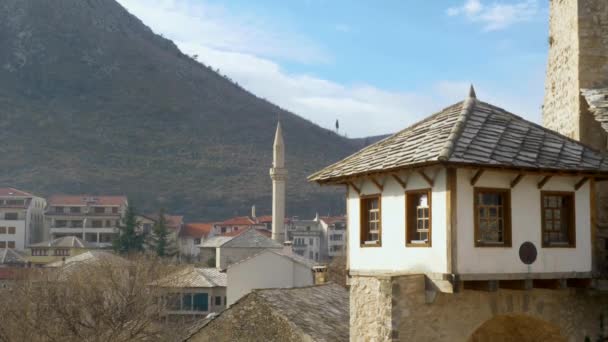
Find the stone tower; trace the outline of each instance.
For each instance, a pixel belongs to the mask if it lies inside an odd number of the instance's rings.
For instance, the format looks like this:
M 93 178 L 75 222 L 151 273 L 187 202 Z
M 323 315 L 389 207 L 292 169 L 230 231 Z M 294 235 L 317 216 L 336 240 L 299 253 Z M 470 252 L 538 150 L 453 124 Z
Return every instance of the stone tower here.
M 549 34 L 549 48 L 543 111 L 543 125 L 547 127 L 599 150 L 606 151 L 608 144 L 608 133 L 599 122 L 606 120 L 607 115 L 595 110 L 591 112 L 588 99 L 582 95 L 599 90 L 600 94 L 606 91 L 608 86 L 608 0 L 550 0 Z M 603 278 L 608 277 L 607 250 L 608 240 L 608 182 L 597 182 L 595 186 L 596 213 L 595 230 L 596 241 L 593 246 L 594 270 L 600 273 Z
M 270 175 L 273 185 L 273 194 L 272 198 L 273 202 L 272 207 L 272 239 L 283 244 L 285 237 L 284 229 L 285 209 L 285 204 L 286 200 L 285 195 L 285 190 L 287 175 L 288 173 L 285 167 L 285 150 L 282 130 L 280 121 L 277 126 L 273 148 L 273 164 L 270 170 Z
M 606 150 L 607 142 L 607 134 L 588 109 L 588 105 L 581 93 L 581 89 L 590 89 L 608 86 L 608 0 L 550 0 L 549 36 L 549 54 L 545 87 L 545 96 L 543 108 L 543 122 L 544 126 L 580 141 L 597 149 Z

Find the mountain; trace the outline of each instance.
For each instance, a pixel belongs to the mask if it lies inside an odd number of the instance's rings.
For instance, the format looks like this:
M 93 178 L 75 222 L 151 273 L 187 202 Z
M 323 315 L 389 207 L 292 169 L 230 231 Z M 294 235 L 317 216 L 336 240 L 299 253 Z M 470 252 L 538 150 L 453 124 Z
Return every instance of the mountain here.
M 44 196 L 54 193 L 125 194 L 142 210 L 153 210 L 162 206 L 172 213 L 187 215 L 188 219 L 213 220 L 237 214 L 248 214 L 250 205 L 255 204 L 260 212 L 270 212 L 271 184 L 268 174 L 276 122 L 280 115 L 284 130 L 289 172 L 288 189 L 288 215 L 311 216 L 318 210 L 323 214 L 343 212 L 343 190 L 321 188 L 306 182 L 306 176 L 318 169 L 342 158 L 361 147 L 363 142 L 344 138 L 261 99 L 181 52 L 173 42 L 155 34 L 138 19 L 113 0 L 1 0 L 0 8 L 0 183 L 25 189 Z

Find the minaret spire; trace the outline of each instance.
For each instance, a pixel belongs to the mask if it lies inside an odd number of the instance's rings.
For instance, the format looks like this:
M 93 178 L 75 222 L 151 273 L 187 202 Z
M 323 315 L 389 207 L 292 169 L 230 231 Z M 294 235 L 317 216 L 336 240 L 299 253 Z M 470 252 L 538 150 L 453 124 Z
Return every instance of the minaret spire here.
M 273 188 L 273 195 L 272 199 L 273 203 L 272 208 L 272 239 L 278 242 L 283 243 L 285 239 L 284 227 L 285 225 L 285 188 L 288 171 L 285 167 L 285 149 L 283 137 L 283 133 L 280 120 L 277 125 L 273 147 L 273 164 L 270 170 L 270 176 L 272 180 Z

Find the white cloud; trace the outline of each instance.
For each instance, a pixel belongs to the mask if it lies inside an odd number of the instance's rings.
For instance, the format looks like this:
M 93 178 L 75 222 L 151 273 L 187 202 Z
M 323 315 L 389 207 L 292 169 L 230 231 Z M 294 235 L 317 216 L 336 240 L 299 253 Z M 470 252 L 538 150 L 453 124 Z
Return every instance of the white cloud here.
M 446 10 L 447 16 L 464 16 L 469 20 L 473 22 L 477 22 L 482 24 L 485 31 L 492 31 L 504 29 L 516 23 L 521 22 L 529 21 L 535 17 L 539 12 L 538 0 L 520 0 L 514 3 L 493 3 L 489 5 L 485 5 L 479 0 L 466 0 L 464 4 L 458 7 L 451 7 Z
M 336 119 L 340 120 L 340 130 L 353 138 L 395 132 L 447 105 L 464 99 L 468 91 L 469 82 L 444 81 L 409 91 L 391 91 L 365 84 L 341 84 L 306 73 L 291 73 L 285 70 L 277 60 L 285 59 L 303 63 L 322 63 L 328 60 L 328 54 L 304 37 L 283 28 L 270 29 L 274 24 L 251 15 L 235 15 L 220 7 L 210 7 L 202 0 L 193 5 L 185 0 L 118 0 L 128 9 L 156 32 L 164 35 L 173 40 L 185 54 L 198 55 L 198 60 L 205 64 L 216 68 L 249 91 L 324 127 L 333 128 Z
M 124 7 L 139 18 L 156 32 L 164 35 L 173 40 L 186 41 L 195 41 L 208 47 L 226 51 L 244 52 L 259 56 L 288 60 L 303 63 L 321 63 L 328 62 L 332 59 L 327 52 L 309 39 L 284 27 L 278 27 L 269 20 L 252 14 L 242 13 L 237 14 L 224 7 L 210 4 L 206 1 L 172 0 L 118 0 Z

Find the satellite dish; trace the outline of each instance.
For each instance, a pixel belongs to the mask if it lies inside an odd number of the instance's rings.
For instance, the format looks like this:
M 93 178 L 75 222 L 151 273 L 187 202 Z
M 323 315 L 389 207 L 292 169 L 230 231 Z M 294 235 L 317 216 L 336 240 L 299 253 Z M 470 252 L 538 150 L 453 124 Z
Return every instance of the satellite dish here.
M 520 259 L 524 264 L 529 265 L 533 264 L 536 261 L 537 257 L 537 249 L 533 243 L 528 241 L 526 241 L 520 246 L 519 251 L 519 255 Z

